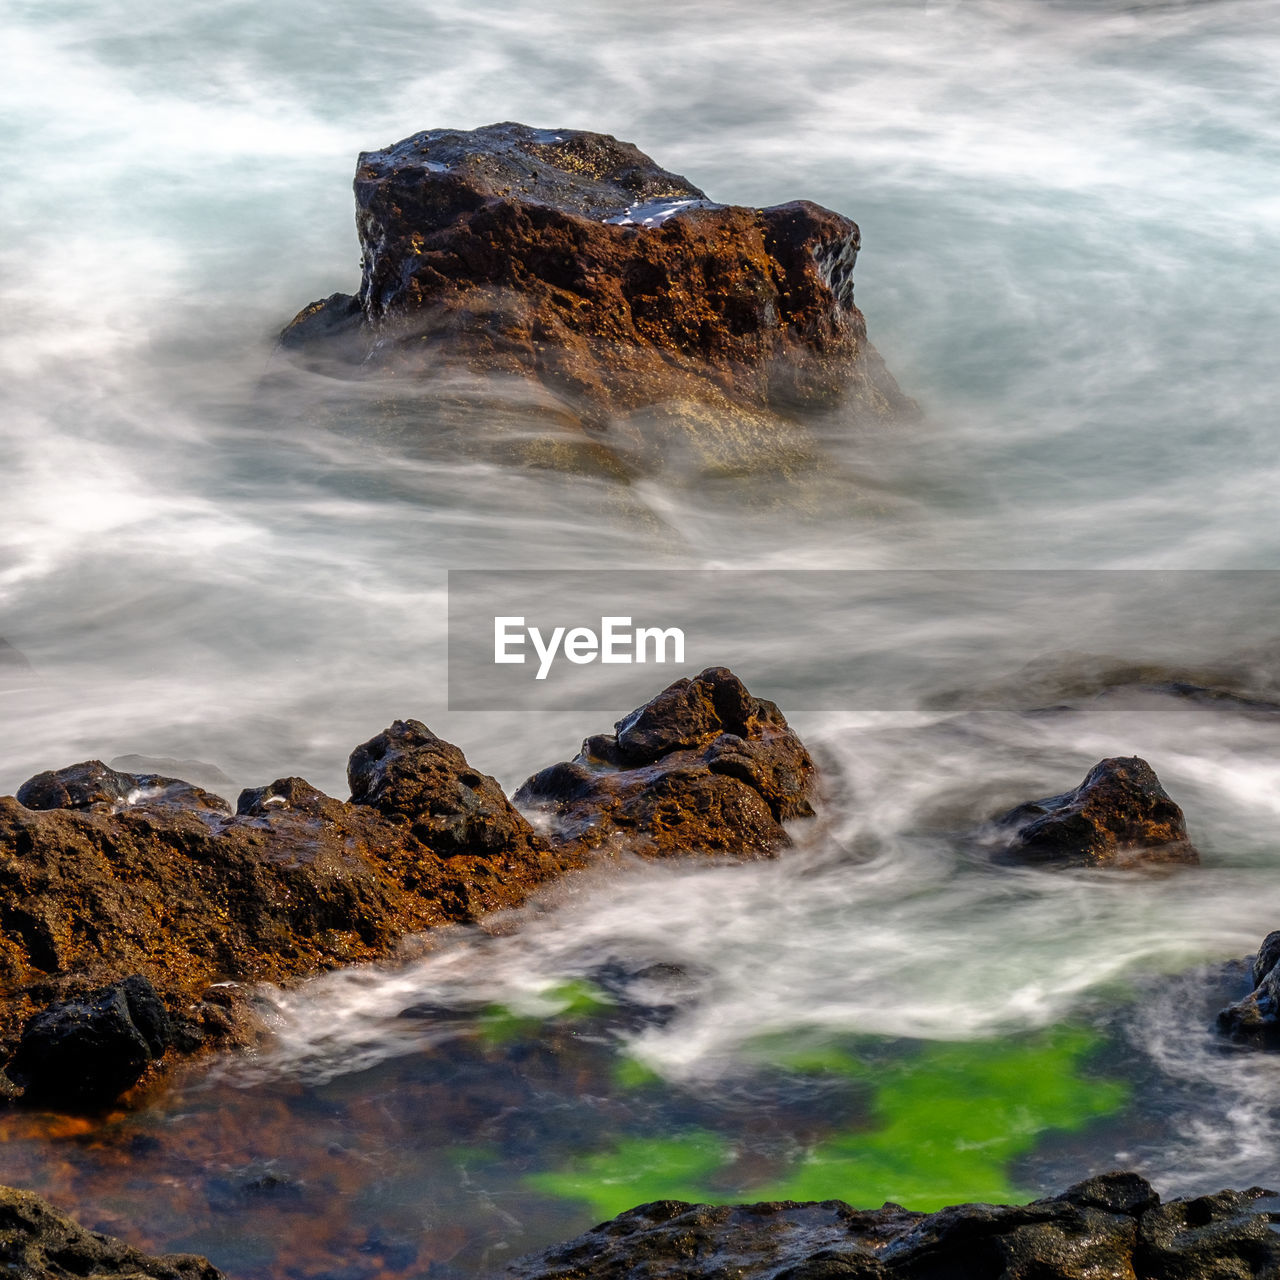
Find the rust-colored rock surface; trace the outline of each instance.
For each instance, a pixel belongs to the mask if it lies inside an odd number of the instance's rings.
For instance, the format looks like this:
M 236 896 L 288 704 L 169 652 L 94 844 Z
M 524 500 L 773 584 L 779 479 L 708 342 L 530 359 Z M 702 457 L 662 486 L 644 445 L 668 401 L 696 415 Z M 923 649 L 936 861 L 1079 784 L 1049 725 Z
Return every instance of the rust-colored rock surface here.
M 196 788 L 119 774 L 94 761 L 37 778 L 19 790 L 38 810 L 10 798 L 0 799 L 0 1052 L 41 1030 L 33 1015 L 51 1005 L 59 1027 L 88 1027 L 93 1006 L 114 1000 L 110 986 L 125 978 L 144 979 L 159 993 L 171 1017 L 170 1045 L 179 1053 L 243 1041 L 253 1034 L 245 984 L 287 980 L 383 955 L 405 934 L 517 904 L 567 864 L 506 801 L 496 781 L 471 769 L 462 753 L 413 721 L 398 723 L 353 754 L 353 774 L 365 779 L 374 756 L 383 775 L 399 781 L 387 814 L 362 790 L 352 802 L 337 801 L 294 777 L 243 793 L 237 811 Z M 69 1080 L 57 1100 L 70 1105 L 102 1097 L 95 1083 Z M 105 1033 L 93 1031 L 86 1043 L 126 1044 L 129 1030 L 114 1013 Z M 83 1067 L 90 1076 L 114 1071 L 101 1060 Z M 18 1051 L 18 1075 L 28 1053 Z
M 1061 866 L 1133 866 L 1141 864 L 1198 864 L 1200 856 L 1189 839 L 1182 810 L 1167 794 L 1149 764 L 1137 757 L 1107 759 L 1096 764 L 1076 790 L 1019 806 L 996 821 L 994 834 L 1002 856 L 1014 861 Z
M 632 145 L 602 134 L 502 123 L 471 131 L 432 129 L 359 157 L 354 188 L 364 271 L 358 296 L 337 294 L 307 307 L 284 329 L 283 344 L 310 357 L 402 377 L 426 375 L 451 362 L 536 379 L 590 426 L 643 405 L 682 400 L 786 412 L 851 399 L 865 413 L 881 417 L 913 408 L 867 339 L 865 319 L 853 302 L 852 274 L 861 239 L 855 223 L 806 200 L 760 209 L 716 204 L 684 178 L 662 169 Z
M 541 811 L 549 819 L 551 838 L 565 847 L 587 850 L 609 847 L 652 857 L 695 852 L 753 856 L 767 855 L 791 843 L 782 824 L 786 819 L 810 815 L 816 773 L 809 754 L 774 704 L 751 696 L 736 675 L 724 668 L 709 668 L 693 679 L 681 679 L 616 725 L 614 733 L 587 738 L 579 755 L 534 775 L 515 793 L 515 803 Z
M 29 1102 L 87 1110 L 107 1104 L 166 1058 L 250 1042 L 262 1031 L 252 1003 L 252 983 L 286 983 L 333 967 L 382 958 L 406 935 L 515 906 L 552 877 L 587 863 L 596 849 L 761 854 L 787 843 L 781 820 L 809 813 L 813 763 L 774 705 L 753 698 L 728 670 L 714 669 L 672 686 L 620 724 L 616 735 L 591 740 L 594 762 L 548 836 L 540 835 L 507 799 L 497 781 L 472 768 L 463 753 L 415 720 L 398 721 L 351 753 L 349 801 L 340 801 L 293 777 L 242 792 L 234 812 L 222 798 L 172 778 L 124 773 L 95 760 L 38 775 L 0 803 L 0 1063 L 0 1089 L 27 1088 Z

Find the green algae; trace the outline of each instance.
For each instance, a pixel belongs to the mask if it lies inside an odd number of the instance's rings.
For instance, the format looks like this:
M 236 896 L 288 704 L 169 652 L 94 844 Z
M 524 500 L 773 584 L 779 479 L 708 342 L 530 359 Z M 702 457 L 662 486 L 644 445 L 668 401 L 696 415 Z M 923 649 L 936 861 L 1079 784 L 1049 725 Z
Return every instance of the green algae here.
M 1062 1026 L 1031 1036 L 1000 1040 L 903 1044 L 862 1037 L 837 1043 L 756 1042 L 753 1057 L 799 1074 L 844 1078 L 867 1088 L 866 1122 L 816 1141 L 789 1169 L 767 1184 L 739 1184 L 733 1177 L 735 1147 L 732 1137 L 700 1128 L 656 1137 L 623 1137 L 612 1148 L 576 1158 L 567 1169 L 531 1175 L 528 1184 L 544 1194 L 586 1202 L 603 1218 L 655 1198 L 719 1203 L 744 1199 L 843 1200 L 864 1208 L 890 1201 L 926 1211 L 965 1201 L 1021 1202 L 1035 1194 L 1015 1181 L 1011 1167 L 1048 1133 L 1076 1131 L 1124 1106 L 1130 1094 L 1126 1084 L 1090 1077 L 1085 1066 L 1102 1038 L 1082 1027 Z M 627 1068 L 625 1059 L 614 1074 L 617 1085 L 643 1087 L 653 1083 L 647 1068 Z
M 525 1181 L 531 1188 L 549 1196 L 588 1203 L 601 1219 L 610 1218 L 636 1205 L 655 1200 L 723 1201 L 726 1197 L 710 1195 L 706 1189 L 708 1181 L 728 1163 L 732 1151 L 724 1138 L 712 1132 L 695 1129 L 661 1138 L 624 1138 L 609 1150 L 580 1157 L 566 1170 L 528 1175 Z
M 596 1016 L 613 1007 L 615 1003 L 603 990 L 585 979 L 572 979 L 540 992 L 537 998 L 539 1012 L 529 1012 L 500 1003 L 489 1004 L 480 1014 L 477 1021 L 477 1034 L 484 1043 L 497 1048 L 520 1041 L 537 1039 L 547 1022 L 577 1022 Z

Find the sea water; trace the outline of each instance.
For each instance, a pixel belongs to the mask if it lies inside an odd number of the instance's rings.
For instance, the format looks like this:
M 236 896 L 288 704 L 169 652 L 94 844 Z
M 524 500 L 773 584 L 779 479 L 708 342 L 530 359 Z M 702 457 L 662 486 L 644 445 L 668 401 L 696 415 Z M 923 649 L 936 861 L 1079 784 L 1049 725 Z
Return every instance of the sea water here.
M 149 1247 L 199 1249 L 236 1275 L 478 1274 L 642 1199 L 833 1195 L 868 1204 L 1036 1196 L 1108 1167 L 1136 1167 L 1170 1195 L 1276 1181 L 1280 1061 L 1221 1042 L 1212 1013 L 1242 990 L 1238 961 L 1275 926 L 1280 727 L 1270 681 L 1276 614 L 1230 574 L 1277 567 L 1277 249 L 1280 19 L 1266 3 L 1017 2 L 575 5 L 396 3 L 25 4 L 4 15 L 1 484 L 0 633 L 29 663 L 2 667 L 0 790 L 76 760 L 136 755 L 208 761 L 236 788 L 295 773 L 340 796 L 347 752 L 398 716 L 422 718 L 510 788 L 634 706 L 604 685 L 590 709 L 449 710 L 446 681 L 448 569 L 848 572 L 848 587 L 759 610 L 744 678 L 785 711 L 824 769 L 823 813 L 777 861 L 740 866 L 621 864 L 569 883 L 512 920 L 448 934 L 409 968 L 338 974 L 275 999 L 276 1045 L 258 1056 L 199 1068 L 147 1110 L 103 1124 L 8 1118 L 2 1176 Z M 690 453 L 624 481 L 606 470 L 529 468 L 502 449 L 549 431 L 543 407 L 506 385 L 465 377 L 399 397 L 286 369 L 273 337 L 300 306 L 358 281 L 350 183 L 356 154 L 427 128 L 504 121 L 613 132 L 723 201 L 758 206 L 803 196 L 852 216 L 863 230 L 855 287 L 874 342 L 923 413 L 919 423 L 821 422 L 816 463 L 784 473 L 718 471 Z M 1145 757 L 1186 812 L 1203 866 L 1163 877 L 990 868 L 965 833 L 1005 807 L 1073 787 L 1098 758 Z M 954 653 L 955 612 L 922 607 L 917 571 L 1042 574 L 1045 665 L 1028 672 L 1015 598 L 967 593 L 966 635 L 1001 697 L 983 702 Z M 1201 700 L 1099 681 L 1098 658 L 1223 669 L 1232 696 Z M 893 693 L 828 659 L 836 635 L 911 671 Z M 712 595 L 678 598 L 690 634 L 731 637 L 740 626 Z M 1127 600 L 1122 633 L 1081 621 L 1105 617 Z

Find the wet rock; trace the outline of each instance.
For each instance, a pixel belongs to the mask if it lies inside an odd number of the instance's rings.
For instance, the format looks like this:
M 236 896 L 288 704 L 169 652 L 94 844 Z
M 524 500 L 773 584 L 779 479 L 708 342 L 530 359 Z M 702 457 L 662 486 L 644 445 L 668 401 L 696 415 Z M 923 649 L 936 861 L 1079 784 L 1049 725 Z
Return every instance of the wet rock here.
M 344 964 L 376 960 L 409 934 L 520 904 L 531 890 L 575 863 L 536 835 L 492 781 L 472 772 L 461 752 L 414 725 L 406 743 L 400 724 L 355 752 L 353 775 L 359 782 L 359 801 L 339 801 L 292 777 L 243 793 L 236 813 L 184 783 L 112 771 L 98 761 L 39 776 L 20 789 L 27 802 L 0 797 L 0 1065 L 16 1050 L 9 1071 L 41 1105 L 90 1105 L 133 1083 L 156 1054 L 117 985 L 136 975 L 151 982 L 168 1011 L 174 1054 L 253 1042 L 262 1031 L 253 984 L 285 982 Z M 99 1039 L 120 1049 L 121 1068 L 97 1071 L 92 1083 L 68 1084 L 78 1068 L 39 1069 L 38 1044 L 68 1046 L 59 1061 L 72 1062 L 77 1037 L 88 1037 L 85 1058 Z
M 742 1280 L 942 1280 L 1081 1280 L 1113 1277 L 1131 1280 L 1188 1280 L 1192 1277 L 1272 1277 L 1280 1274 L 1280 1237 L 1271 1228 L 1271 1215 L 1256 1207 L 1267 1192 L 1232 1192 L 1162 1205 L 1151 1187 L 1136 1174 L 1113 1173 L 1081 1183 L 1059 1196 L 1022 1206 L 962 1205 L 926 1215 L 889 1204 L 878 1210 L 857 1210 L 839 1201 L 710 1206 L 664 1201 L 635 1208 L 571 1241 L 511 1265 L 506 1275 L 521 1280 L 644 1280 L 678 1276 L 686 1280 L 732 1275 Z
M 809 754 L 773 703 L 752 697 L 732 671 L 711 667 L 693 679 L 681 679 L 615 725 L 615 733 L 588 738 L 576 759 L 554 765 L 528 779 L 515 794 L 515 803 L 537 810 L 549 821 L 551 838 L 557 843 L 585 850 L 607 846 L 653 856 L 695 852 L 727 853 L 742 856 L 769 854 L 790 843 L 782 822 L 810 815 L 816 774 Z
M 13 1280 L 96 1280 L 110 1276 L 138 1280 L 144 1276 L 156 1280 L 221 1280 L 222 1274 L 205 1259 L 194 1255 L 149 1256 L 114 1238 L 85 1230 L 34 1194 L 0 1186 L 0 1269 Z
M 207 791 L 223 795 L 232 794 L 235 782 L 216 764 L 197 759 L 146 756 L 137 754 L 128 754 L 113 758 L 109 763 L 112 769 L 135 774 L 149 774 L 182 779 Z
M 148 979 L 135 974 L 121 982 L 54 1005 L 31 1018 L 22 1031 L 17 1050 L 6 1071 L 12 1080 L 24 1089 L 26 1101 L 63 1109 L 96 1108 L 107 1104 L 136 1084 L 149 1066 L 163 1055 L 172 1037 L 168 1011 Z
M 438 738 L 417 720 L 399 721 L 352 753 L 347 771 L 353 804 L 371 806 L 390 821 L 408 827 L 415 839 L 442 857 L 479 854 L 520 857 L 541 842 L 527 822 L 510 803 L 496 780 L 471 768 L 460 749 Z
M 804 200 L 763 209 L 718 205 L 684 178 L 662 169 L 632 145 L 602 134 L 502 123 L 471 131 L 432 129 L 358 158 L 355 191 L 363 270 L 359 295 L 335 294 L 304 309 L 282 333 L 282 344 L 310 360 L 404 377 L 434 375 L 452 363 L 534 379 L 594 427 L 640 406 L 694 400 L 744 410 L 814 408 L 849 399 L 880 417 L 912 408 L 867 340 L 865 319 L 853 302 L 852 274 L 861 237 L 851 220 Z
M 1244 999 L 1225 1008 L 1218 1015 L 1219 1026 L 1225 1031 L 1272 1046 L 1280 1045 L 1280 931 L 1274 931 L 1265 938 L 1253 963 L 1251 972 L 1253 991 Z
M 152 774 L 131 774 L 118 771 L 97 760 L 91 760 L 59 770 L 40 773 L 19 787 L 16 799 L 27 808 L 37 810 L 69 809 L 111 811 L 124 807 L 139 806 L 184 808 L 228 815 L 231 809 L 223 798 L 178 779 Z
M 473 769 L 462 752 L 414 720 L 398 721 L 351 753 L 349 801 L 337 800 L 294 776 L 241 792 L 234 815 L 222 800 L 171 778 L 122 773 L 95 760 L 32 778 L 15 798 L 0 798 L 0 1064 L 35 1104 L 101 1106 L 142 1078 L 158 1059 L 253 1043 L 264 1033 L 256 984 L 285 983 L 331 968 L 383 958 L 412 934 L 521 905 L 533 890 L 609 845 L 659 854 L 681 851 L 770 852 L 786 842 L 782 821 L 809 813 L 814 765 L 774 705 L 752 697 L 728 670 L 713 669 L 672 686 L 617 726 L 617 733 L 590 740 L 590 762 L 558 765 L 525 784 L 529 797 L 556 810 L 549 837 L 538 833 L 508 800 L 495 780 Z M 141 989 L 153 990 L 161 1006 L 139 1004 Z
M 1174 864 L 1199 863 L 1199 854 L 1189 840 L 1182 810 L 1165 792 L 1151 766 L 1137 757 L 1105 759 L 1095 766 L 1076 790 L 1019 806 L 995 821 L 991 834 L 1002 858 L 1017 862 L 1061 866 L 1100 866 L 1127 867 L 1142 864 Z

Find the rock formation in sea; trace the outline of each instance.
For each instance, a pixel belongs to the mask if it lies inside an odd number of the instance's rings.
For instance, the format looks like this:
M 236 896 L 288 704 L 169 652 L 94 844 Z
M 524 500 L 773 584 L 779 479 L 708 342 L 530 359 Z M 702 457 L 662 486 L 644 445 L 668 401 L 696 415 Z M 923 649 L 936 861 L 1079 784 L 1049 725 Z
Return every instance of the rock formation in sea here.
M 11 1280 L 95 1280 L 119 1277 L 123 1280 L 222 1280 L 222 1274 L 205 1258 L 187 1254 L 147 1255 L 119 1240 L 83 1228 L 43 1200 L 30 1193 L 0 1186 L 0 1270 Z
M 890 1204 L 876 1210 L 858 1210 L 838 1200 L 711 1207 L 664 1200 L 634 1208 L 568 1242 L 511 1265 L 507 1280 L 710 1280 L 732 1275 L 737 1280 L 1200 1280 L 1263 1280 L 1280 1276 L 1280 1236 L 1272 1227 L 1279 1216 L 1258 1203 L 1271 1194 L 1259 1189 L 1162 1202 L 1150 1185 L 1134 1173 L 1112 1173 L 1078 1184 L 1061 1195 L 1022 1206 L 963 1205 L 924 1215 Z
M 710 668 L 691 680 L 681 680 L 616 725 L 614 733 L 590 736 L 572 761 L 558 763 L 529 778 L 514 795 L 517 805 L 536 808 L 549 818 L 553 839 L 586 851 L 611 844 L 650 856 L 697 851 L 768 854 L 790 843 L 782 822 L 810 815 L 816 770 L 807 751 L 774 704 L 751 696 L 738 678 L 725 668 Z
M 538 834 L 496 783 L 417 720 L 398 721 L 351 753 L 348 802 L 329 797 L 297 777 L 241 792 L 235 811 L 221 797 L 172 777 L 124 773 L 95 760 L 37 775 L 0 803 L 0 1052 L 10 1093 L 25 1088 L 29 1102 L 56 1108 L 103 1107 L 167 1058 L 252 1042 L 263 1028 L 254 1006 L 254 983 L 287 983 L 327 969 L 386 956 L 405 936 L 518 905 L 550 879 L 615 852 L 759 855 L 787 843 L 781 821 L 809 814 L 814 771 L 808 754 L 773 704 L 753 698 L 731 672 L 718 667 L 677 682 L 619 723 L 618 734 L 595 740 L 589 778 L 565 764 L 534 777 L 575 777 L 580 785 L 547 835 Z
M 1166 793 L 1150 764 L 1136 757 L 1105 759 L 1093 767 L 1080 785 L 1072 791 L 1020 805 L 992 823 L 989 837 L 1001 858 L 1022 863 L 1080 867 L 1085 866 L 1129 867 L 1144 864 L 1198 864 L 1199 854 L 1190 842 L 1182 810 Z
M 1239 1038 L 1271 1047 L 1280 1046 L 1280 931 L 1274 931 L 1264 939 L 1251 967 L 1252 991 L 1241 1000 L 1226 1007 L 1218 1015 L 1219 1027 Z
M 848 218 L 804 200 L 760 209 L 715 203 L 683 177 L 662 169 L 634 146 L 603 134 L 502 123 L 468 132 L 434 128 L 358 158 L 355 192 L 363 269 L 359 294 L 337 294 L 304 308 L 281 334 L 285 349 L 332 369 L 416 380 L 456 365 L 532 380 L 590 429 L 644 406 L 696 402 L 746 414 L 764 410 L 784 415 L 841 402 L 866 415 L 884 417 L 913 409 L 867 338 L 865 319 L 853 300 L 852 274 L 860 243 L 859 228 Z

